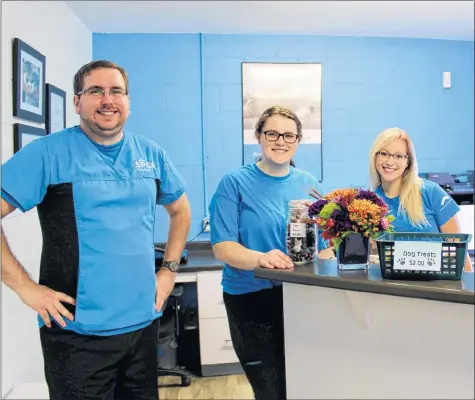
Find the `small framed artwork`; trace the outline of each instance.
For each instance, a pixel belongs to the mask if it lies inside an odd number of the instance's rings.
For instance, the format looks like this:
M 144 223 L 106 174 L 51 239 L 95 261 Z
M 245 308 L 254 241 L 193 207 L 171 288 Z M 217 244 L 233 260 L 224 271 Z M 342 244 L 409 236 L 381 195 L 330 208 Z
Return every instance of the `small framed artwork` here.
M 46 84 L 46 120 L 45 125 L 47 134 L 60 131 L 66 128 L 66 92 L 51 84 Z
M 13 44 L 13 116 L 34 122 L 45 123 L 45 69 L 46 57 L 18 38 L 15 38 Z
M 28 125 L 18 123 L 14 123 L 14 153 L 18 152 L 22 148 L 31 142 L 41 137 L 46 135 L 46 130 L 41 128 L 35 127 Z

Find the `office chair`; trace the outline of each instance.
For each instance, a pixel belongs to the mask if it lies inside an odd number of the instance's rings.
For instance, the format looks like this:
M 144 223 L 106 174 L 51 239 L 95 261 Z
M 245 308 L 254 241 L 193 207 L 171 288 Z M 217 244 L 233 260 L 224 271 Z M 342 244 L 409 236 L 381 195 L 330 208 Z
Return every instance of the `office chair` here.
M 179 386 L 184 387 L 191 385 L 191 374 L 178 364 L 178 340 L 180 333 L 180 306 L 179 299 L 182 295 L 184 290 L 182 284 L 176 284 L 169 297 L 164 307 L 164 313 L 160 319 L 158 345 L 158 369 L 157 371 L 159 376 L 174 376 L 181 377 L 181 384 L 167 384 L 159 385 L 159 387 L 175 387 Z

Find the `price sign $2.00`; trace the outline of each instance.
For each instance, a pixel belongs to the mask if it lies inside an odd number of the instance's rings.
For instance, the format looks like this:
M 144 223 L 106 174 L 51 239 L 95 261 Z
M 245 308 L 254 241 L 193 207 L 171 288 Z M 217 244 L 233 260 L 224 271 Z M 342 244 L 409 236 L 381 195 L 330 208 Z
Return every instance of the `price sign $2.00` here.
M 430 242 L 400 242 L 396 241 L 394 245 L 394 256 L 393 270 L 407 270 L 428 271 L 441 272 L 441 265 L 442 243 Z

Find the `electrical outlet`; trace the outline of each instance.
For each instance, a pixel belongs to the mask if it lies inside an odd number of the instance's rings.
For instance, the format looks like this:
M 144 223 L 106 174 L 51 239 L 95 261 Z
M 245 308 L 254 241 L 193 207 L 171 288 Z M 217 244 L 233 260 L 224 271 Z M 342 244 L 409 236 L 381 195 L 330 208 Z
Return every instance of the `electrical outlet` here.
M 203 219 L 203 231 L 206 232 L 210 232 L 210 229 L 209 220 L 210 219 L 207 218 Z

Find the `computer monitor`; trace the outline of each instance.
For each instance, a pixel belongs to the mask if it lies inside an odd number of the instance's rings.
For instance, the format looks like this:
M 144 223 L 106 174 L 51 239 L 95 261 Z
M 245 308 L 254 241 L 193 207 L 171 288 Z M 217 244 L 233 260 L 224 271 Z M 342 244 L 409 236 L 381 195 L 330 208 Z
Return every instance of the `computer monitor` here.
M 455 182 L 451 174 L 447 173 L 428 173 L 427 179 L 432 181 L 442 186 L 447 185 L 449 185 L 455 183 Z

